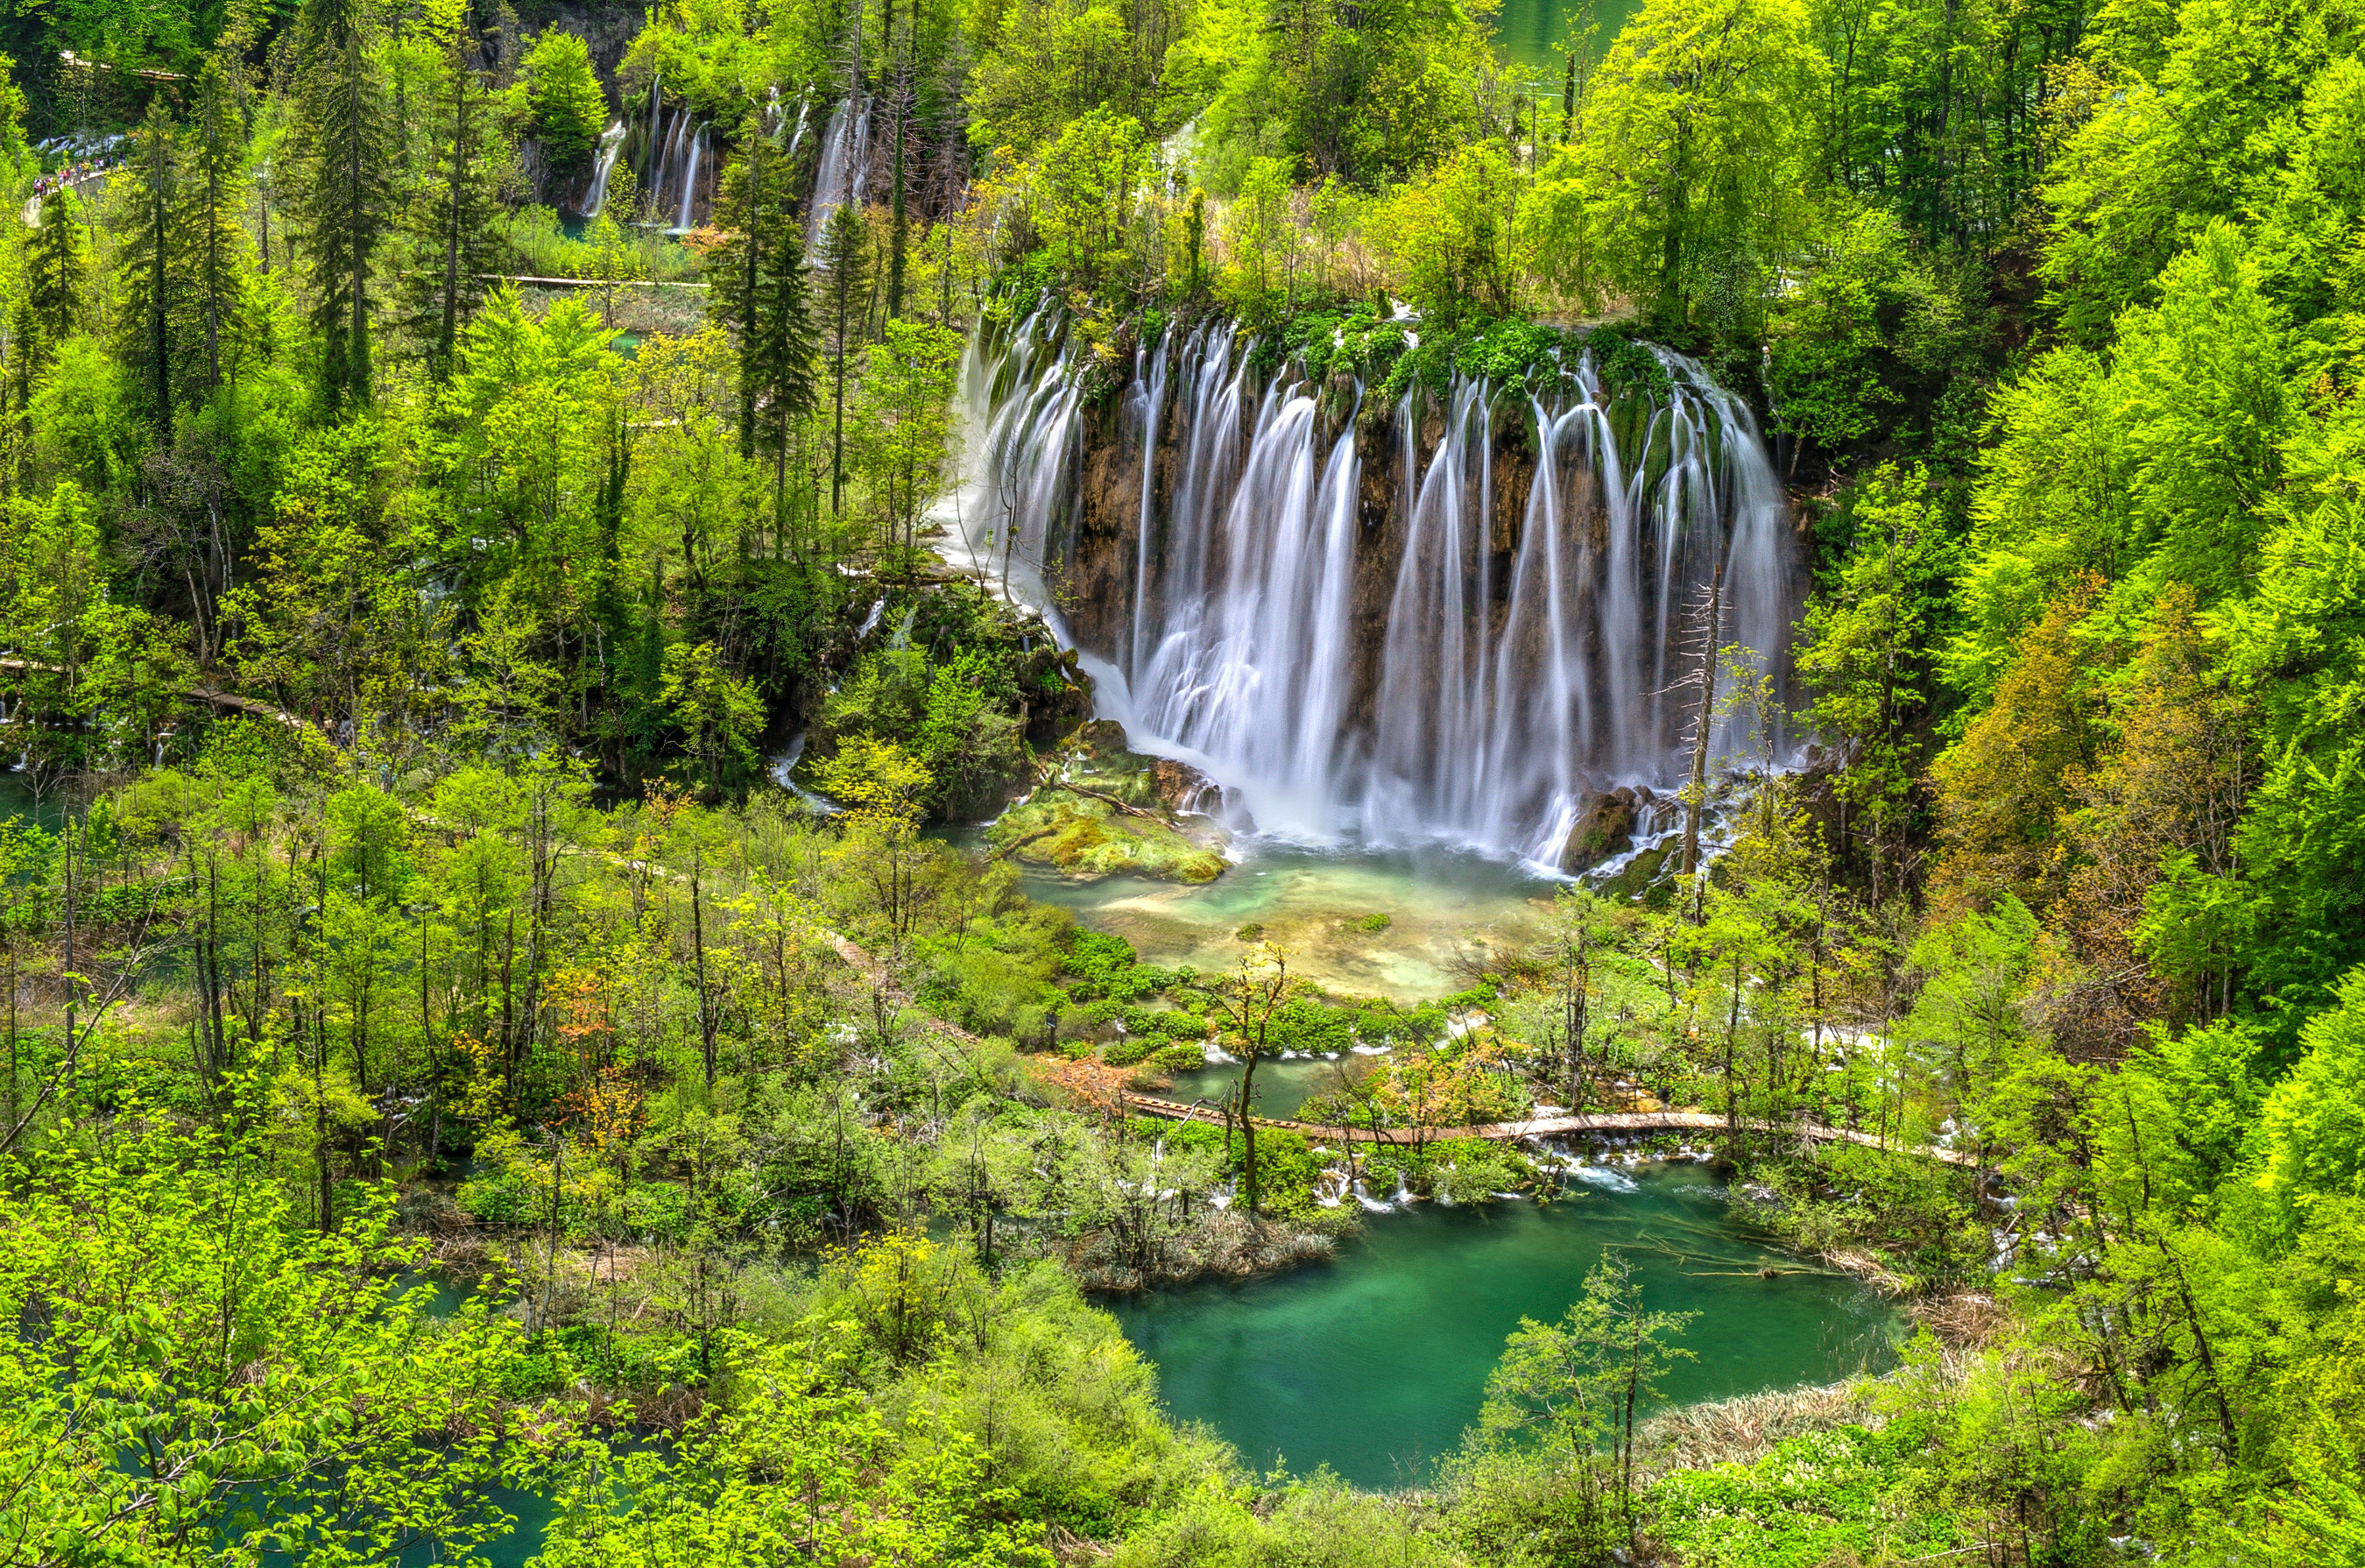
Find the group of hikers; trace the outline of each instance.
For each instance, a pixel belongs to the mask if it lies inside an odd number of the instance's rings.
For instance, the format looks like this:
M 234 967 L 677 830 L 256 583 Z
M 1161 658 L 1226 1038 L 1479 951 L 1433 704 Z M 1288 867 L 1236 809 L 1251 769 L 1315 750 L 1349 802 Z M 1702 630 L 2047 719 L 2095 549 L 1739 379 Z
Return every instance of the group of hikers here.
M 84 181 L 108 173 L 113 167 L 113 161 L 94 159 L 70 163 L 54 172 L 41 175 L 36 182 L 33 194 L 36 199 L 44 199 L 52 193 L 69 185 L 77 185 Z

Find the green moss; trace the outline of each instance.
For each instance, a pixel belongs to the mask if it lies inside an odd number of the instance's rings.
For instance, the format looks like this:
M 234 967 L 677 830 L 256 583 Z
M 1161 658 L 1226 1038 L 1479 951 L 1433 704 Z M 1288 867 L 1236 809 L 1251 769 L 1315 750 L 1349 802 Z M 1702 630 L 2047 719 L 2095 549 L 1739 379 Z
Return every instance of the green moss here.
M 1045 790 L 1006 812 L 988 832 L 994 849 L 1029 864 L 1045 867 L 1079 880 L 1095 880 L 1118 873 L 1163 880 L 1195 884 L 1214 880 L 1227 867 L 1222 856 L 1195 843 L 1165 822 L 1122 812 L 1102 800 L 1058 790 Z
M 1672 852 L 1671 846 L 1660 846 L 1641 851 L 1618 874 L 1602 884 L 1597 891 L 1605 898 L 1631 900 L 1642 896 L 1661 880 L 1661 875 Z

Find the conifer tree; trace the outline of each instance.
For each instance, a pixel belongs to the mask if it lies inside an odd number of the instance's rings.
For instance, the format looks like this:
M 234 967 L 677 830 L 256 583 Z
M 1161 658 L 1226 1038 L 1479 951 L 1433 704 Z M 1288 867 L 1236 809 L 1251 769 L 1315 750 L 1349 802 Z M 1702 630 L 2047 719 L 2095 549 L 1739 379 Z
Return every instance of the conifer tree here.
M 853 202 L 836 206 L 824 224 L 817 283 L 827 350 L 831 359 L 833 424 L 831 469 L 833 514 L 843 510 L 846 375 L 847 355 L 859 345 L 869 305 L 869 268 L 867 227 Z
M 404 299 L 413 333 L 427 344 L 430 368 L 438 380 L 449 376 L 460 330 L 480 308 L 488 289 L 483 276 L 498 271 L 494 222 L 500 213 L 498 186 L 502 150 L 490 87 L 474 63 L 475 39 L 463 26 L 456 33 L 444 62 L 442 79 L 427 106 L 430 175 L 414 194 L 409 221 L 414 260 Z
M 760 449 L 773 460 L 776 520 L 785 526 L 787 455 L 795 426 L 817 406 L 816 343 L 801 230 L 793 216 L 792 169 L 783 153 L 751 118 L 744 141 L 749 151 L 726 177 L 723 207 L 734 234 L 725 252 L 718 298 L 738 342 L 741 454 L 751 460 Z
M 39 207 L 39 221 L 28 242 L 26 300 L 35 338 L 31 358 L 37 364 L 45 363 L 59 342 L 83 327 L 87 305 L 86 293 L 89 251 L 80 199 L 69 186 L 50 192 Z
M 125 360 L 133 367 L 160 446 L 169 448 L 173 440 L 174 296 L 180 245 L 174 217 L 177 138 L 161 95 L 151 100 L 148 113 L 137 135 L 137 152 L 130 174 L 136 192 L 136 221 L 125 237 L 116 267 L 124 308 L 118 315 Z
M 886 312 L 890 319 L 902 315 L 909 240 L 905 140 L 911 105 L 909 56 L 900 62 L 895 73 L 892 97 L 894 111 L 891 190 L 891 233 L 886 297 Z
M 392 142 L 368 0 L 306 0 L 295 28 L 296 117 L 289 145 L 297 151 L 294 204 L 303 224 L 302 249 L 308 254 L 313 320 L 321 339 L 323 393 L 331 417 L 370 398 L 370 282 L 373 263 L 387 232 L 394 197 L 387 172 Z
M 79 328 L 84 319 L 87 241 L 79 215 L 80 203 L 70 187 L 61 187 L 43 199 L 38 212 L 39 221 L 26 242 L 24 253 L 25 280 L 10 318 L 7 372 L 11 471 L 20 438 L 29 433 L 19 425 L 28 412 L 35 388 L 59 342 Z
M 198 327 L 194 349 L 185 344 L 184 356 L 195 362 L 188 379 L 201 396 L 221 386 L 224 341 L 235 331 L 243 300 L 245 235 L 241 218 L 247 193 L 241 124 L 230 80 L 219 60 L 209 60 L 199 73 L 193 121 L 182 151 L 177 229 L 181 236 L 190 281 L 185 302 Z

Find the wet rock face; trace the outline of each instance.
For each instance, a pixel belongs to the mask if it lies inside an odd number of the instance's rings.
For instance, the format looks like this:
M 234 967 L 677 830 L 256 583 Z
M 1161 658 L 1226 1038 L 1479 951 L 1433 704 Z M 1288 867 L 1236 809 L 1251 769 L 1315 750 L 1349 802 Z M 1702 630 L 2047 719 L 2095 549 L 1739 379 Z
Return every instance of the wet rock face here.
M 1130 751 L 1125 731 L 1115 720 L 1094 719 L 1080 726 L 1072 735 L 1062 776 L 1124 799 L 1129 804 L 1177 813 L 1207 814 L 1205 807 L 1219 799 L 1220 790 L 1203 771 L 1179 759 L 1144 756 Z
M 1634 788 L 1622 786 L 1605 794 L 1593 795 L 1585 801 L 1564 844 L 1560 859 L 1560 869 L 1570 875 L 1579 874 L 1626 850 L 1631 844 L 1642 799 Z

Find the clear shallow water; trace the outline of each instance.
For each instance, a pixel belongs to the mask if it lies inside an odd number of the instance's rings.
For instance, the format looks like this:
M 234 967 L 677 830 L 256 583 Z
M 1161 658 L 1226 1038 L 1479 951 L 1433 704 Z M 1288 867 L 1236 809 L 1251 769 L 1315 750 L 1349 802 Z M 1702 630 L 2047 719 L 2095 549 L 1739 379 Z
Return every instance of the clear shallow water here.
M 1083 885 L 1030 869 L 1026 883 L 1030 897 L 1070 909 L 1088 927 L 1126 937 L 1147 962 L 1218 971 L 1237 964 L 1242 950 L 1239 927 L 1260 924 L 1263 937 L 1291 949 L 1293 969 L 1337 992 L 1414 1002 L 1467 989 L 1492 948 L 1527 940 L 1539 915 L 1550 906 L 1554 885 L 1503 863 L 1452 850 L 1384 851 L 1318 850 L 1251 838 L 1236 846 L 1242 860 L 1212 883 L 1193 888 L 1123 876 Z M 1377 913 L 1389 917 L 1385 929 L 1370 931 L 1360 923 Z
M 32 792 L 20 774 L 13 770 L 0 768 L 0 821 L 21 819 L 54 832 L 62 827 L 65 799 L 62 791 L 52 790 L 40 801 L 37 811 Z
M 1580 1293 L 1586 1271 L 1611 1248 L 1631 1260 L 1653 1309 L 1701 1311 L 1679 1341 L 1699 1360 L 1677 1364 L 1664 1382 L 1674 1405 L 1834 1380 L 1893 1363 L 1902 1319 L 1855 1281 L 1821 1273 L 1760 1278 L 1759 1268 L 1805 1266 L 1732 1217 L 1718 1182 L 1701 1167 L 1677 1166 L 1599 1173 L 1606 1182 L 1631 1182 L 1632 1191 L 1579 1186 L 1552 1206 L 1512 1201 L 1474 1209 L 1419 1204 L 1404 1213 L 1376 1215 L 1334 1260 L 1238 1285 L 1207 1284 L 1111 1302 L 1133 1343 L 1160 1368 L 1161 1392 L 1177 1418 L 1207 1422 L 1257 1467 L 1283 1461 L 1301 1473 L 1326 1464 L 1351 1482 L 1373 1488 L 1413 1484 L 1476 1417 L 1485 1381 L 1522 1316 L 1553 1321 Z
M 1253 1111 L 1257 1115 L 1277 1119 L 1294 1119 L 1306 1099 L 1315 1094 L 1345 1087 L 1363 1071 L 1373 1058 L 1343 1053 L 1338 1058 L 1263 1058 L 1257 1069 Z M 1202 1098 L 1215 1104 L 1232 1095 L 1242 1070 L 1239 1065 L 1221 1064 L 1171 1075 L 1170 1086 L 1155 1092 L 1187 1104 Z

